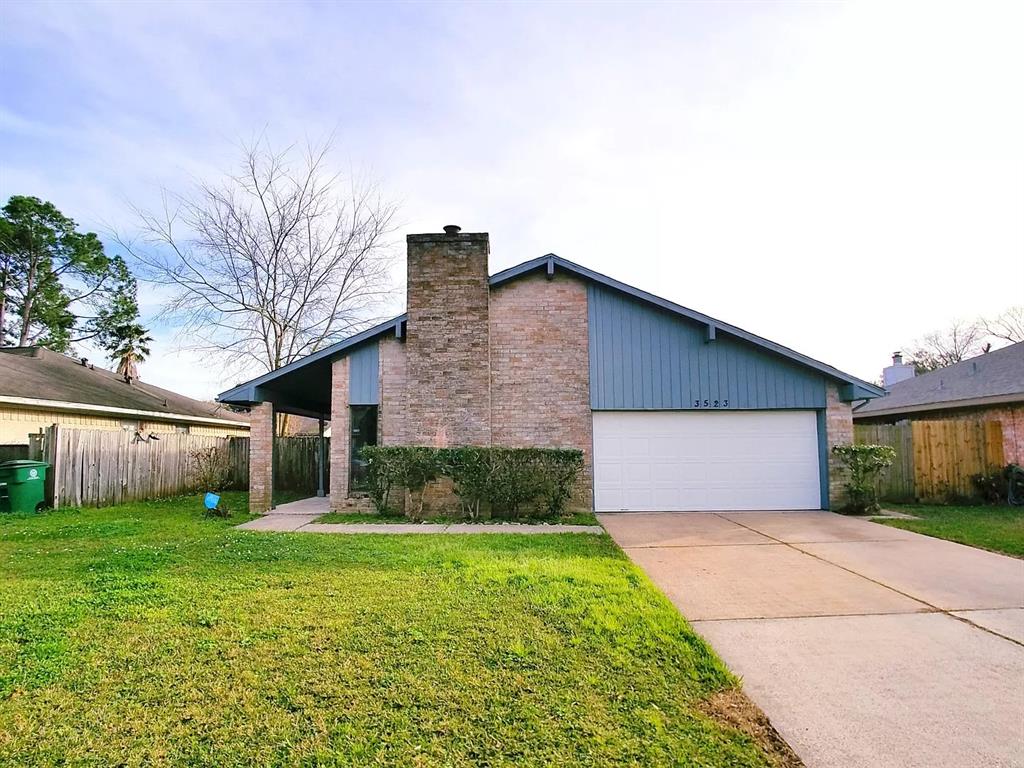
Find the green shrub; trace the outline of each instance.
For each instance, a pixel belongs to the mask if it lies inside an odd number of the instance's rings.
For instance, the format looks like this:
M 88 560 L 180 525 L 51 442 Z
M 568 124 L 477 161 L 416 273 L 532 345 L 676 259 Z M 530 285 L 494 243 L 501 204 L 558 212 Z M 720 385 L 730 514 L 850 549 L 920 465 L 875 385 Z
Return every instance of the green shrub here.
M 506 517 L 520 517 L 527 505 L 541 515 L 558 515 L 564 511 L 583 464 L 583 452 L 573 449 L 478 447 L 433 448 L 420 446 L 368 446 L 362 450 L 362 457 L 367 460 L 372 499 L 378 511 L 384 513 L 390 511 L 390 491 L 400 486 L 419 499 L 416 507 L 406 513 L 417 519 L 422 513 L 422 492 L 427 483 L 439 477 L 451 478 L 464 515 L 474 520 L 486 514 Z
M 842 462 L 848 473 L 844 486 L 848 494 L 848 502 L 843 511 L 860 514 L 879 510 L 875 489 L 875 480 L 894 462 L 896 455 L 895 450 L 892 446 L 856 444 L 833 445 L 832 452 Z
M 396 487 L 404 488 L 418 498 L 418 509 L 407 511 L 411 517 L 418 519 L 422 512 L 422 492 L 426 484 L 442 474 L 437 449 L 418 446 L 364 446 L 360 455 L 369 463 L 367 468 L 371 499 L 380 514 L 390 514 L 394 511 L 390 505 L 390 493 Z

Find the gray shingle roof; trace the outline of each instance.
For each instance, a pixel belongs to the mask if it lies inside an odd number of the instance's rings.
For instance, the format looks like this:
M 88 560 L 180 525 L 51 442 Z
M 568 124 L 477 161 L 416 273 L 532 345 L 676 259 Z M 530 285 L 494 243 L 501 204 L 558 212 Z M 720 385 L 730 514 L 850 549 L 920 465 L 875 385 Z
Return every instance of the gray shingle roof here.
M 990 398 L 997 398 L 1001 401 L 1024 400 L 1024 342 L 1020 342 L 890 386 L 888 395 L 871 401 L 855 410 L 854 417 L 903 411 L 908 412 L 947 404 L 952 407 Z
M 247 423 L 247 418 L 217 403 L 194 400 L 183 395 L 138 381 L 128 384 L 116 373 L 96 367 L 83 366 L 80 361 L 46 349 L 27 347 L 23 348 L 0 348 L 0 396 L 56 401 L 205 418 L 214 418 Z

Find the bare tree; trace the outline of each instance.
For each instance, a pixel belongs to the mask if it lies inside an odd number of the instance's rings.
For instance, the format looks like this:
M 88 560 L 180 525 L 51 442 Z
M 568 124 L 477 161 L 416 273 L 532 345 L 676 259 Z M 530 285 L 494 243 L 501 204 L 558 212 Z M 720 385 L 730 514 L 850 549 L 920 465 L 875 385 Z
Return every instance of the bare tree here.
M 947 329 L 927 334 L 915 342 L 909 355 L 909 362 L 915 366 L 917 373 L 922 373 L 948 366 L 987 351 L 989 345 L 984 345 L 985 331 L 979 323 L 955 319 Z
M 997 317 L 990 319 L 982 319 L 981 323 L 985 333 L 998 340 L 1013 343 L 1024 341 L 1024 305 L 1017 305 L 1009 308 Z
M 143 233 L 133 241 L 120 240 L 142 266 L 143 279 L 170 289 L 162 315 L 179 326 L 187 347 L 215 353 L 236 373 L 257 370 L 274 370 L 367 326 L 375 317 L 389 292 L 390 236 L 397 207 L 382 200 L 373 185 L 361 185 L 326 171 L 330 142 L 300 151 L 292 147 L 278 153 L 262 141 L 245 149 L 240 171 L 214 183 L 202 183 L 185 196 L 164 192 L 163 209 L 158 214 L 137 210 Z

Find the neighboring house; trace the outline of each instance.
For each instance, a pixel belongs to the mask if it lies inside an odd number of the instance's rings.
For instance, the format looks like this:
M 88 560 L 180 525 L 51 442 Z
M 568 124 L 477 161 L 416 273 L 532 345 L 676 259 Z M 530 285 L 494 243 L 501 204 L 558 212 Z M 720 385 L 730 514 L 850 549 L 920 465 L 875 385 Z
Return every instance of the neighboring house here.
M 889 394 L 856 407 L 853 416 L 857 424 L 890 424 L 908 420 L 976 419 L 1001 422 L 1002 427 L 1004 458 L 1009 463 L 1024 464 L 1024 341 L 940 369 L 889 384 Z
M 220 402 L 251 406 L 250 505 L 258 513 L 271 507 L 273 420 L 274 410 L 331 420 L 334 433 L 330 448 L 331 506 L 338 509 L 360 484 L 358 450 L 365 444 L 477 445 L 574 447 L 584 451 L 587 483 L 576 503 L 604 510 L 826 509 L 840 486 L 830 468 L 830 445 L 853 442 L 850 402 L 883 395 L 880 388 L 775 343 L 549 254 L 488 277 L 489 235 L 460 233 L 457 227 L 445 227 L 445 233 L 409 235 L 407 313 L 221 394 Z
M 28 446 L 29 435 L 55 424 L 84 429 L 127 430 L 144 434 L 176 432 L 216 436 L 248 435 L 248 417 L 217 403 L 200 401 L 135 380 L 129 383 L 116 373 L 93 366 L 83 359 L 76 359 L 38 347 L 0 348 L 0 444 L 8 446 Z

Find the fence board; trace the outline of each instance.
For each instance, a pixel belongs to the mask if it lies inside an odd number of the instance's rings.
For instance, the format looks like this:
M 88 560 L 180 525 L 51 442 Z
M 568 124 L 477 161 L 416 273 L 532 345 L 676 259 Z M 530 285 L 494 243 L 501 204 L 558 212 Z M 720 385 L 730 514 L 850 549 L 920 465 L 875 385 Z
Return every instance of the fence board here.
M 224 438 L 178 433 L 161 435 L 159 439 L 139 440 L 132 433 L 120 431 L 70 429 L 54 425 L 46 430 L 34 449 L 39 457 L 50 464 L 47 481 L 47 499 L 52 505 L 103 506 L 172 496 L 206 489 L 196 488 L 194 452 L 214 447 L 224 452 L 230 467 L 230 489 L 248 488 L 249 437 Z M 317 487 L 318 437 L 298 436 L 277 439 L 275 449 L 275 489 L 314 493 Z M 325 439 L 325 454 L 329 457 L 329 448 Z M 325 486 L 329 474 L 325 470 Z
M 1003 452 L 1001 423 L 993 421 L 988 422 L 973 420 L 950 420 L 946 421 L 917 421 L 912 424 L 915 453 L 915 488 L 917 497 L 927 500 L 942 500 L 958 497 L 970 497 L 976 495 L 971 476 L 1003 467 L 1005 463 Z
M 876 492 L 880 498 L 890 500 L 911 500 L 915 497 L 914 478 L 914 457 L 911 428 L 908 422 L 894 425 L 854 425 L 855 443 L 893 446 L 896 454 L 894 464 L 876 481 Z

